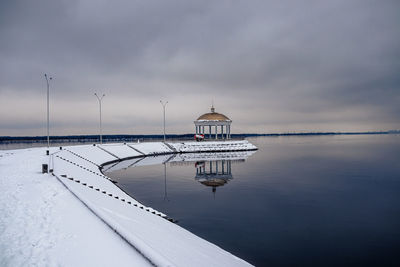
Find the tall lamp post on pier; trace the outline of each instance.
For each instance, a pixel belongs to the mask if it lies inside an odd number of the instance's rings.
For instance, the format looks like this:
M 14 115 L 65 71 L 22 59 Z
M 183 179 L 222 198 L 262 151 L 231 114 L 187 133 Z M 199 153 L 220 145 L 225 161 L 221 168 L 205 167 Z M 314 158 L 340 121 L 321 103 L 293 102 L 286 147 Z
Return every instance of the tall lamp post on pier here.
M 44 74 L 46 80 L 47 88 L 47 144 L 49 149 L 49 143 L 50 145 L 49 139 L 50 141 L 49 136 L 49 94 L 50 82 L 52 79 L 52 77 L 48 77 L 47 74 Z
M 99 126 L 100 134 L 99 132 L 100 138 L 100 144 L 102 144 L 102 100 L 105 95 L 104 93 L 101 97 L 99 97 L 96 92 L 94 95 L 97 97 L 99 104 L 99 115 L 100 119 L 99 122 Z
M 163 128 L 164 142 L 166 141 L 165 128 L 165 110 L 166 106 L 168 103 L 168 101 L 167 101 L 164 103 L 161 99 L 160 102 L 163 107 Z

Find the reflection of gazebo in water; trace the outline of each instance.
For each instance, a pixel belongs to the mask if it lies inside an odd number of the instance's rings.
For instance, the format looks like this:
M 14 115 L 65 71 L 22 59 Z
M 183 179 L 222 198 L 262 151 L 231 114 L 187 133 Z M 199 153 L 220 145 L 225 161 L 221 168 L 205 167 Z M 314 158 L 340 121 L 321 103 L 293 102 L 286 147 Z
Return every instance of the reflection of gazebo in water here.
M 229 180 L 233 179 L 231 171 L 231 160 L 219 160 L 217 161 L 206 161 L 196 162 L 195 167 L 196 165 L 196 174 L 195 179 L 202 184 L 208 186 L 212 187 L 212 192 L 216 193 L 216 187 L 225 185 Z

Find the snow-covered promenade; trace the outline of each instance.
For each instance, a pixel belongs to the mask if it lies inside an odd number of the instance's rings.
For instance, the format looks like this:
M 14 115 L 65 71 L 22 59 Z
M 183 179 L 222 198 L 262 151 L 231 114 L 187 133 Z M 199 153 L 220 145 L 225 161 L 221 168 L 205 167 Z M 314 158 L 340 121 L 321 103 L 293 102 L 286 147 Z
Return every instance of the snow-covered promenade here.
M 167 220 L 167 215 L 143 205 L 123 192 L 99 170 L 106 164 L 131 164 L 139 160 L 150 160 L 156 155 L 166 155 L 167 159 L 179 153 L 253 150 L 257 148 L 246 141 L 231 141 L 227 142 L 151 143 L 139 143 L 73 146 L 50 149 L 50 156 L 46 156 L 46 148 L 36 148 L 0 151 L 0 210 L 1 214 L 0 225 L 0 266 L 152 266 L 248 266 L 246 262 Z M 48 164 L 53 170 L 53 174 L 41 174 L 42 164 Z M 131 159 L 121 163 L 122 159 Z

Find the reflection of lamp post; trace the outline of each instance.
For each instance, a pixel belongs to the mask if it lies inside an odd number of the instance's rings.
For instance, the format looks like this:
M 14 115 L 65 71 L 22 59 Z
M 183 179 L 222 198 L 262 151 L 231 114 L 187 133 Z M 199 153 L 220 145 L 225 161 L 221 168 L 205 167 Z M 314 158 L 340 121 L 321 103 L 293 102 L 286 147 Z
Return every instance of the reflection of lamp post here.
M 102 144 L 102 109 L 101 102 L 103 98 L 106 95 L 104 94 L 100 97 L 96 94 L 98 93 L 93 94 L 96 96 L 99 102 L 100 118 L 100 124 L 99 122 L 100 126 L 99 124 L 100 128 L 100 144 Z
M 165 185 L 164 200 L 165 202 L 165 200 L 169 201 L 169 200 L 167 196 L 167 183 L 166 176 L 167 178 L 166 173 L 166 163 L 164 163 L 164 175 Z
M 161 100 L 160 101 L 160 102 L 163 107 L 163 130 L 164 138 L 164 142 L 166 141 L 165 128 L 165 108 L 168 102 L 167 100 L 165 103 Z
M 49 86 L 50 88 L 49 80 L 52 80 L 52 77 L 50 77 L 48 78 L 47 74 L 44 74 L 46 80 L 47 88 L 47 137 L 48 149 L 49 147 Z

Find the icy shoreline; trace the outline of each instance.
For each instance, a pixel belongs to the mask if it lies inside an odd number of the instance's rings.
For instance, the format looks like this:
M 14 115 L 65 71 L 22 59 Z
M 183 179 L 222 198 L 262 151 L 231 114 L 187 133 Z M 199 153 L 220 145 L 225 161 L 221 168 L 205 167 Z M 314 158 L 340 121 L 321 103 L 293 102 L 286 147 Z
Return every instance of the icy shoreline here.
M 60 148 L 51 148 L 51 156 L 45 156 L 45 148 L 38 148 L 8 151 L 1 151 L 0 160 L 1 187 L 3 194 L 0 198 L 2 219 L 0 220 L 1 242 L 1 265 L 59 265 L 66 266 L 111 265 L 197 266 L 245 266 L 249 264 L 213 244 L 164 219 L 166 215 L 143 205 L 123 192 L 101 173 L 100 168 L 106 164 L 121 164 L 123 159 L 148 157 L 153 155 L 200 152 L 235 151 L 253 150 L 257 148 L 246 141 L 221 142 L 151 143 L 138 143 L 72 146 Z M 42 163 L 48 163 L 53 172 L 53 176 L 39 173 Z

